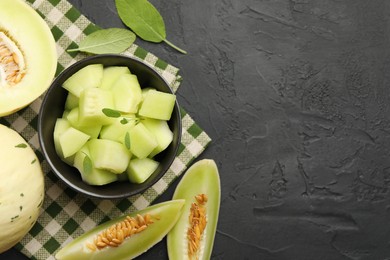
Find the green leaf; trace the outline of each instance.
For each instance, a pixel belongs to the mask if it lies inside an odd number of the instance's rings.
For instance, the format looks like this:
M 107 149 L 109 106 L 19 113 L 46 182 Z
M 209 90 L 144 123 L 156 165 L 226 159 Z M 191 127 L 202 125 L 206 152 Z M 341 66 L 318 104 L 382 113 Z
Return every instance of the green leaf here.
M 129 132 L 126 132 L 125 138 L 124 142 L 125 140 L 125 145 L 128 150 L 130 150 L 131 147 L 130 138 Z
M 84 38 L 80 43 L 78 48 L 66 50 L 69 52 L 81 51 L 95 54 L 116 53 L 120 53 L 124 51 L 131 46 L 131 45 L 135 40 L 136 37 L 134 33 L 126 29 L 114 28 L 107 29 L 102 29 L 94 32 Z
M 15 146 L 17 148 L 27 148 L 27 144 L 23 143 L 21 143 Z
M 122 118 L 120 122 L 122 124 L 127 124 L 129 122 L 126 118 Z
M 186 52 L 173 44 L 166 39 L 166 33 L 164 20 L 158 11 L 149 1 L 145 0 L 115 0 L 116 6 L 119 16 L 123 23 L 131 29 L 137 35 L 144 40 L 158 43 L 163 41 L 173 48 L 182 53 L 186 54 Z
M 118 111 L 113 109 L 107 108 L 103 108 L 102 111 L 107 117 L 117 118 L 121 116 L 121 113 Z
M 89 156 L 85 154 L 85 156 L 83 162 L 83 169 L 85 173 L 86 174 L 90 174 L 92 170 L 92 161 Z

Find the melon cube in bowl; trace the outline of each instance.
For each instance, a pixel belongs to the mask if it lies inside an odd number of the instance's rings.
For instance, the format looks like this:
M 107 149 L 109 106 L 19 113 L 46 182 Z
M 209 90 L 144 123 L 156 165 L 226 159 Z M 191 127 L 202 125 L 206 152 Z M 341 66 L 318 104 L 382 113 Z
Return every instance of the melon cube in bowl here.
M 131 156 L 130 152 L 126 148 L 123 144 L 111 140 L 103 139 L 91 139 L 88 144 L 89 151 L 95 167 L 99 169 L 110 170 L 111 172 L 119 174 L 125 171 L 129 163 Z
M 130 129 L 129 133 L 131 142 L 130 150 L 136 157 L 141 159 L 145 158 L 156 148 L 158 144 L 156 139 L 154 135 L 142 124 L 144 123 L 138 123 L 138 124 L 131 129 Z
M 172 94 L 159 91 L 151 89 L 147 92 L 141 106 L 139 110 L 139 115 L 142 116 L 156 119 L 165 120 L 169 120 L 171 116 L 176 100 L 176 96 Z
M 156 170 L 159 164 L 158 162 L 150 158 L 138 159 L 139 158 L 130 161 L 127 171 L 128 177 L 128 178 L 131 182 L 136 183 L 142 183 L 149 178 L 152 173 Z

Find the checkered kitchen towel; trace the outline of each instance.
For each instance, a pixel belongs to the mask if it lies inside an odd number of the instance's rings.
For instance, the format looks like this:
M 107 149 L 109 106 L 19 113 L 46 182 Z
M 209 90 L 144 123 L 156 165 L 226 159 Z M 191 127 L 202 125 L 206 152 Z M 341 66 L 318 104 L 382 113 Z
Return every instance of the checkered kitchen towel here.
M 37 222 L 26 236 L 16 247 L 31 259 L 54 259 L 54 254 L 60 247 L 98 224 L 126 213 L 147 207 L 154 200 L 167 189 L 174 179 L 184 172 L 189 165 L 205 148 L 211 141 L 209 137 L 191 118 L 186 112 L 182 109 L 182 120 L 183 130 L 182 141 L 178 155 L 172 166 L 162 179 L 142 194 L 125 199 L 111 200 L 91 199 L 77 193 L 64 185 L 52 172 L 41 154 L 38 140 L 37 127 L 37 116 L 42 99 L 40 98 L 28 107 L 12 115 L 0 119 L 0 123 L 9 126 L 17 131 L 26 139 L 36 152 L 40 160 L 46 176 L 45 180 L 46 194 L 42 212 Z M 65 0 L 26 0 L 44 18 L 51 29 L 57 43 L 57 50 L 59 57 L 57 73 L 85 56 L 79 53 L 67 53 L 66 49 L 76 47 L 78 41 L 98 28 Z M 125 54 L 137 57 L 150 63 L 170 84 L 174 90 L 178 89 L 181 79 L 178 73 L 178 69 L 168 64 L 134 44 Z

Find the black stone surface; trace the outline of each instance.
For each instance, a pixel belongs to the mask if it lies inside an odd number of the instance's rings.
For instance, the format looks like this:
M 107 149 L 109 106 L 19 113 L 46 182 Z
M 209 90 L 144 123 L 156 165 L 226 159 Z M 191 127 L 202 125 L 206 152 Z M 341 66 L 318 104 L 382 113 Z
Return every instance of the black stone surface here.
M 212 258 L 217 259 L 309 260 L 313 259 L 390 260 L 390 105 L 390 1 L 344 0 L 281 0 L 159 1 L 151 1 L 165 19 L 168 39 L 188 51 L 187 55 L 179 54 L 164 44 L 152 44 L 137 39 L 139 45 L 179 68 L 184 79 L 178 94 L 179 102 L 212 138 L 213 142 L 200 158 L 213 158 L 219 166 L 222 185 L 222 198 L 219 222 Z M 86 16 L 101 27 L 123 27 L 115 11 L 114 1 L 96 0 L 69 0 Z M 168 259 L 164 240 L 138 259 Z M 157 200 L 162 201 L 170 199 L 177 182 Z M 0 259 L 17 259 L 12 250 Z

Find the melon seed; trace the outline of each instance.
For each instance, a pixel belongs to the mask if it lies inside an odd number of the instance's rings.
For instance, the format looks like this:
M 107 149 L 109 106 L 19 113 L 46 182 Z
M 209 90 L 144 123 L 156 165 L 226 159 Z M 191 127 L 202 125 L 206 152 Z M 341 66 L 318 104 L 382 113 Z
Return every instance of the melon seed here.
M 97 236 L 92 243 L 87 243 L 86 246 L 89 249 L 93 251 L 102 249 L 108 246 L 113 247 L 118 247 L 126 238 L 131 236 L 134 234 L 139 233 L 146 229 L 149 225 L 153 223 L 152 216 L 148 214 L 144 216 L 138 214 L 135 218 L 128 216 L 122 221 L 109 227 L 97 235 Z
M 205 203 L 206 204 L 208 199 L 206 194 L 200 194 L 195 196 L 195 202 L 191 204 L 189 219 L 189 227 L 187 231 L 187 235 L 188 243 L 187 241 L 189 259 L 197 259 L 197 253 L 199 252 L 201 239 L 207 224 Z
M 0 30 L 0 85 L 6 85 L 13 86 L 20 82 L 23 78 L 26 72 L 26 69 L 23 55 L 17 44 L 9 37 L 8 37 L 6 33 Z

